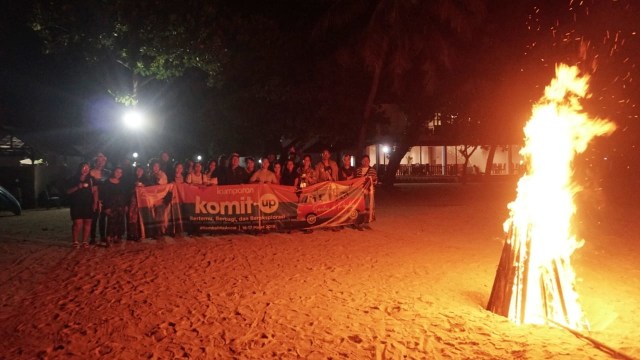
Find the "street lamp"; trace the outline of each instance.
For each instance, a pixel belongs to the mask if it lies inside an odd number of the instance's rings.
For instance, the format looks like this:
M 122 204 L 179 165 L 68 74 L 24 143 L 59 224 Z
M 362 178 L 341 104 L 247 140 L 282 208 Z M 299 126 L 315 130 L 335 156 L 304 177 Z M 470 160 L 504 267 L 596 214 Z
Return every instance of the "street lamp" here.
M 125 113 L 122 118 L 123 123 L 127 128 L 132 129 L 140 129 L 144 124 L 144 116 L 139 112 L 135 110 L 130 110 Z
M 385 145 L 384 145 L 382 150 L 383 150 L 384 155 L 383 158 L 383 165 L 386 166 L 386 158 L 388 155 L 390 150 L 389 146 Z

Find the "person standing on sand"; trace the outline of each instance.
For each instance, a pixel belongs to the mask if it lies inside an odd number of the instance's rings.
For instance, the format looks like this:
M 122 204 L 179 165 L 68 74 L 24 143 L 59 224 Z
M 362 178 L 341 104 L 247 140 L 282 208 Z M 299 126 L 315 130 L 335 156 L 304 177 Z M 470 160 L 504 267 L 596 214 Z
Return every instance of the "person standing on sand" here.
M 114 242 L 118 243 L 121 241 L 125 231 L 125 217 L 127 201 L 127 190 L 124 183 L 121 181 L 123 170 L 120 166 L 113 170 L 112 175 L 103 185 L 103 209 L 107 217 L 106 237 L 106 246 L 108 247 Z
M 139 164 L 135 169 L 133 184 L 129 184 L 129 192 L 130 190 L 127 219 L 128 222 L 127 227 L 127 240 L 139 241 L 141 232 L 138 209 L 136 189 L 140 187 L 148 186 L 149 181 L 146 175 L 145 168 Z
M 100 189 L 103 183 L 110 177 L 111 173 L 106 167 L 107 161 L 107 157 L 101 152 L 99 152 L 94 159 L 94 167 L 90 169 L 90 174 L 93 179 L 94 184 L 97 186 L 99 198 L 98 206 L 95 210 L 93 217 L 90 234 L 91 238 L 91 244 L 96 244 L 96 231 L 98 229 L 100 241 L 106 241 L 106 215 L 102 210 L 100 195 Z
M 88 162 L 82 162 L 79 166 L 77 173 L 69 180 L 66 192 L 69 197 L 70 213 L 72 221 L 72 244 L 75 249 L 79 247 L 79 239 L 82 231 L 82 245 L 85 249 L 89 247 L 88 239 L 90 234 L 93 215 L 98 206 L 98 190 L 93 178 L 90 174 L 90 168 Z

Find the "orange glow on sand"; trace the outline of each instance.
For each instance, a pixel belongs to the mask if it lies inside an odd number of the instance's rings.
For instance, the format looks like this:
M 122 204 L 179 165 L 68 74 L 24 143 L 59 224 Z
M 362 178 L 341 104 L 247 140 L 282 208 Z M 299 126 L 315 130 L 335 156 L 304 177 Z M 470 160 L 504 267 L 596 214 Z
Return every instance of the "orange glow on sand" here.
M 574 155 L 585 151 L 590 140 L 596 136 L 609 134 L 615 130 L 615 125 L 607 120 L 588 118 L 579 101 L 587 96 L 589 76 L 580 76 L 578 68 L 560 64 L 556 69 L 556 76 L 546 88 L 544 96 L 533 107 L 532 116 L 524 128 L 525 145 L 521 152 L 526 161 L 527 173 L 519 180 L 516 199 L 508 205 L 510 216 L 503 226 L 508 235 L 505 246 L 512 250 L 512 277 L 512 289 L 507 289 L 505 299 L 509 314 L 503 314 L 516 324 L 535 324 L 556 323 L 578 330 L 586 330 L 589 326 L 578 301 L 578 294 L 575 289 L 575 276 L 570 259 L 575 250 L 582 246 L 583 240 L 577 240 L 571 225 L 575 211 L 574 196 L 581 188 L 572 180 Z

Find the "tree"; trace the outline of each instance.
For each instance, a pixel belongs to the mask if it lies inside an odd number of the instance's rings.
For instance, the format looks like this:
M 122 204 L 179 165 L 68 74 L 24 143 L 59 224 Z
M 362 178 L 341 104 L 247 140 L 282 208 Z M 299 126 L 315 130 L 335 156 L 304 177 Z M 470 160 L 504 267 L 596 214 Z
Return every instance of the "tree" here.
M 462 145 L 458 150 L 459 153 L 463 156 L 464 160 L 462 176 L 462 182 L 466 184 L 467 169 L 469 161 L 470 158 L 477 149 L 479 145 Z
M 428 2 L 392 0 L 371 1 L 335 1 L 323 21 L 318 26 L 317 32 L 333 38 L 338 34 L 347 34 L 346 41 L 336 46 L 336 53 L 347 59 L 352 59 L 352 66 L 365 68 L 371 78 L 359 125 L 356 150 L 363 151 L 371 128 L 372 112 L 379 103 L 394 103 L 402 109 L 406 116 L 407 123 L 402 135 L 396 139 L 395 151 L 391 151 L 387 174 L 383 180 L 386 185 L 392 185 L 395 179 L 395 171 L 406 152 L 415 142 L 425 121 L 435 112 L 440 101 L 435 93 L 437 89 L 442 89 L 442 75 L 448 72 L 454 65 L 453 51 L 483 18 L 485 9 L 484 1 L 467 1 L 463 3 L 448 1 Z
M 420 95 L 431 95 L 435 89 L 437 81 L 437 70 L 451 66 L 451 37 L 468 32 L 482 18 L 484 11 L 483 1 L 467 1 L 464 5 L 451 1 L 428 2 L 390 0 L 379 0 L 377 1 L 335 1 L 316 31 L 325 35 L 347 34 L 347 42 L 338 45 L 337 54 L 343 58 L 350 57 L 357 67 L 364 67 L 370 76 L 370 83 L 362 114 L 356 147 L 359 151 L 364 148 L 373 110 L 380 101 L 381 96 L 395 95 L 396 98 L 406 95 L 408 91 L 416 90 L 410 80 L 418 78 Z
M 181 76 L 188 68 L 196 68 L 206 73 L 210 84 L 215 83 L 224 57 L 224 52 L 217 25 L 218 5 L 209 1 L 191 1 L 187 2 L 142 0 L 133 2 L 122 0 L 108 1 L 90 0 L 86 1 L 72 0 L 57 0 L 53 1 L 36 1 L 32 19 L 32 29 L 42 38 L 45 53 L 57 53 L 63 51 L 77 51 L 89 62 L 108 67 L 114 63 L 120 65 L 130 76 L 130 85 L 123 89 L 111 72 L 106 70 L 102 79 L 118 101 L 131 105 L 136 103 L 139 87 L 154 79 L 165 80 Z

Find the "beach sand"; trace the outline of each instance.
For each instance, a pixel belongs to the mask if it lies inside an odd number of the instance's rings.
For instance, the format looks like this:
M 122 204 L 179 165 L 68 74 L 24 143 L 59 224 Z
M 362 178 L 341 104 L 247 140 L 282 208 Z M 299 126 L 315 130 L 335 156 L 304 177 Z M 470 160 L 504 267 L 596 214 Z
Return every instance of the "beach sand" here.
M 609 359 L 611 355 L 562 328 L 533 325 L 518 326 L 484 309 L 490 294 L 505 237 L 501 226 L 508 216 L 507 203 L 515 198 L 515 183 L 484 184 L 405 184 L 389 192 L 377 191 L 377 221 L 371 224 L 372 230 L 358 231 L 349 228 L 336 232 L 328 231 L 191 237 L 125 242 L 109 248 L 71 249 L 69 209 L 28 210 L 21 216 L 0 212 L 0 359 L 68 358 L 147 359 L 193 358 L 198 359 L 258 358 L 361 359 Z M 572 258 L 578 281 L 576 286 L 591 329 L 589 336 L 632 357 L 640 359 L 640 277 L 639 206 L 629 199 L 610 199 L 600 191 L 581 193 L 576 225 L 578 234 L 586 243 Z

